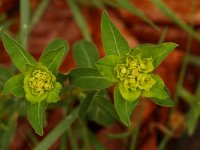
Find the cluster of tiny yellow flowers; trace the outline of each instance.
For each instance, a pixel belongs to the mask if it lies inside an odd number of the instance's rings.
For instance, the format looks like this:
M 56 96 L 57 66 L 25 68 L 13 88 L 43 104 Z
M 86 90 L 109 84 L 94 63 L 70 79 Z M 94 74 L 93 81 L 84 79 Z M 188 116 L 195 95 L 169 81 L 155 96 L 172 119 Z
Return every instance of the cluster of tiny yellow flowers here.
M 46 71 L 38 70 L 34 70 L 32 73 L 30 79 L 29 77 L 28 85 L 31 90 L 31 93 L 36 96 L 41 96 L 45 91 L 49 91 L 49 90 L 53 89 L 54 85 L 55 84 L 53 84 L 56 79 L 52 74 L 50 74 Z
M 121 81 L 119 82 L 123 82 L 125 88 L 133 90 L 136 90 L 137 88 L 146 90 L 148 91 L 156 82 L 151 76 L 149 73 L 153 70 L 152 58 L 144 58 L 142 59 L 139 57 L 128 56 L 124 64 L 118 64 L 115 68 L 115 69 L 117 73 L 117 78 Z

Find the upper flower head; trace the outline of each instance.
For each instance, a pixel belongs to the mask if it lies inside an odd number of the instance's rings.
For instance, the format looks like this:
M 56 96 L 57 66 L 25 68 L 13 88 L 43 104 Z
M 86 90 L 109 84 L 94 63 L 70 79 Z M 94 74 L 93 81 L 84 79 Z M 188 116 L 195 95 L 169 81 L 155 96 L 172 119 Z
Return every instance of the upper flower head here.
M 124 64 L 118 64 L 115 68 L 115 69 L 117 73 L 117 78 L 121 80 L 124 80 L 126 77 L 129 71 L 127 66 Z
M 154 69 L 153 65 L 152 61 L 153 63 L 153 59 L 151 58 L 143 58 L 145 59 L 140 59 L 139 65 L 138 68 L 140 72 L 148 73 L 152 71 Z
M 138 56 L 127 56 L 127 57 L 124 64 L 117 64 L 117 67 L 116 65 L 115 69 L 117 73 L 117 77 L 123 85 L 126 90 L 130 89 L 135 91 L 137 89 L 144 90 L 148 91 L 156 82 L 151 76 L 149 73 L 153 70 L 153 62 L 152 58 L 141 58 Z

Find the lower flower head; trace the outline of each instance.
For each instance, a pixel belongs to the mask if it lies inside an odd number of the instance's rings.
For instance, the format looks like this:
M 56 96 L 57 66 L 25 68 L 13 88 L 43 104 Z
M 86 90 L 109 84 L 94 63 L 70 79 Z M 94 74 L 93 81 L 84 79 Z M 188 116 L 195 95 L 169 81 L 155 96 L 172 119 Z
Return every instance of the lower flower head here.
M 56 77 L 52 74 L 53 73 L 46 68 L 46 67 L 39 64 L 38 66 L 34 66 L 34 67 L 29 66 L 27 70 L 29 70 L 25 73 L 24 84 L 24 88 L 26 95 L 26 99 L 31 102 L 34 103 L 39 102 L 46 99 L 47 102 L 55 102 L 60 99 L 59 98 L 58 95 L 62 86 L 61 85 L 60 83 L 56 82 Z
M 53 83 L 55 81 L 55 77 L 54 76 L 50 74 L 46 71 L 38 70 L 38 69 L 33 71 L 30 78 L 29 79 L 29 83 L 28 85 L 31 90 L 31 92 L 33 95 L 40 96 L 46 91 L 51 90 L 53 87 L 54 86 Z

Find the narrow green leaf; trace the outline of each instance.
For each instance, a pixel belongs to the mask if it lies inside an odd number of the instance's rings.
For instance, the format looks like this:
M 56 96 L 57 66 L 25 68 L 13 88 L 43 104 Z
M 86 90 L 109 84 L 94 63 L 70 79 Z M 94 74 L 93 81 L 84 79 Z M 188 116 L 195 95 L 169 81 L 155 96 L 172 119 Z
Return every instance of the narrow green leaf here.
M 108 80 L 104 78 L 106 77 L 101 76 L 97 69 L 87 68 L 79 68 L 72 70 L 69 75 L 71 85 L 81 87 L 79 88 L 95 90 L 108 88 L 111 84 L 111 83 L 107 81 Z
M 131 134 L 132 136 L 132 132 L 131 131 L 127 131 L 127 132 L 118 133 L 112 134 L 114 133 L 109 133 L 106 135 L 108 138 L 115 139 L 121 139 L 128 138 Z
M 77 1 L 71 0 L 66 0 L 66 1 L 68 4 L 72 13 L 73 13 L 73 16 L 75 20 L 83 35 L 86 40 L 91 41 L 91 36 L 89 30 L 89 28 L 85 19 L 83 15 L 83 14 L 80 9 L 77 5 Z
M 152 26 L 154 29 L 159 30 L 158 26 L 151 21 L 147 16 L 144 16 L 146 15 L 129 1 L 131 0 L 117 0 L 117 2 L 120 8 L 121 7 L 125 9 L 139 17 L 139 18 L 143 20 Z
M 13 62 L 19 70 L 23 72 L 24 70 L 25 72 L 26 66 L 27 64 L 32 66 L 36 65 L 37 62 L 36 61 L 26 50 L 13 39 L 6 33 L 4 33 L 3 38 L 3 43 L 5 48 L 7 52 L 11 58 Z
M 111 82 L 117 82 L 116 73 L 116 71 L 114 70 L 117 65 L 118 64 L 122 64 L 123 62 L 123 58 L 119 57 L 115 55 L 108 55 L 110 56 L 106 56 L 97 62 L 96 65 L 101 75 L 102 75 Z
M 47 8 L 50 1 L 51 0 L 42 0 L 39 4 L 34 12 L 30 21 L 29 30 L 30 31 L 36 26 L 34 25 L 38 25 L 37 24 L 40 20 L 44 13 L 46 9 Z
M 170 96 L 168 92 L 165 87 L 164 83 L 163 82 L 158 76 L 152 75 L 153 79 L 155 79 L 156 83 L 149 91 L 143 91 L 142 94 L 143 96 L 151 98 L 164 99 L 166 99 L 170 97 Z
M 104 48 L 105 51 L 107 55 L 115 55 L 122 56 L 128 53 L 130 50 L 128 43 L 121 34 L 115 26 L 111 21 L 108 16 L 106 12 L 105 11 L 102 15 L 101 26 L 102 37 Z
M 79 117 L 83 120 L 85 120 L 87 115 L 88 109 L 91 103 L 94 99 L 97 92 L 95 91 L 91 91 L 83 101 L 80 106 L 79 113 Z
M 152 98 L 149 100 L 151 100 L 158 105 L 166 107 L 174 107 L 175 105 L 174 100 L 173 102 L 170 98 L 166 99 L 162 99 Z
M 58 138 L 65 132 L 78 117 L 78 108 L 77 108 L 74 110 L 59 123 L 45 138 L 33 149 L 36 150 L 46 150 L 52 146 L 50 145 L 53 145 Z
M 158 66 L 167 55 L 174 49 L 178 46 L 177 44 L 170 42 L 165 42 L 167 43 L 157 44 L 147 44 L 141 45 L 133 49 L 132 50 L 130 54 L 130 55 L 135 56 L 139 55 L 140 56 L 143 58 L 148 58 L 152 57 L 153 58 L 153 62 L 154 68 L 158 67 Z
M 29 102 L 27 102 L 27 112 L 29 121 L 32 126 L 37 134 L 41 136 L 43 135 L 43 114 L 45 110 L 46 109 L 48 104 L 47 105 L 46 101 L 40 101 L 42 102 L 32 104 Z
M 171 9 L 164 4 L 162 0 L 151 0 L 161 11 L 162 12 L 170 19 L 176 24 L 191 35 L 193 37 L 197 40 L 200 41 L 200 37 L 199 33 L 195 31 L 192 27 L 188 25 L 178 17 L 177 16 Z
M 186 116 L 186 122 L 187 128 L 189 135 L 192 135 L 193 134 L 198 123 L 199 118 L 200 116 L 200 112 L 198 107 L 192 106 L 194 107 L 190 109 Z
M 64 59 L 64 58 L 66 55 L 68 51 L 69 50 L 68 45 L 64 40 L 60 40 L 58 39 L 53 41 L 52 41 L 47 47 L 44 51 L 42 55 L 39 60 L 39 62 L 40 62 L 50 70 L 55 75 L 57 75 L 58 71 L 59 68 Z
M 24 78 L 23 74 L 19 74 L 11 78 L 5 83 L 4 88 L 2 92 L 4 93 L 2 94 L 12 94 L 19 97 L 23 97 L 25 96 L 24 87 L 23 89 L 24 82 Z
M 98 61 L 99 57 L 99 55 L 97 49 L 94 44 L 84 40 L 82 41 L 80 41 L 76 43 L 73 47 L 73 55 L 75 59 L 76 63 L 78 66 L 79 67 L 84 67 L 93 68 L 95 63 Z
M 118 114 L 120 119 L 123 123 L 124 124 L 128 127 L 132 126 L 131 125 L 131 122 L 130 117 L 133 111 L 137 105 L 139 100 L 138 98 L 137 100 L 130 102 L 128 101 L 123 98 L 120 93 L 119 88 L 120 87 L 116 86 L 114 92 L 114 105 L 116 110 Z

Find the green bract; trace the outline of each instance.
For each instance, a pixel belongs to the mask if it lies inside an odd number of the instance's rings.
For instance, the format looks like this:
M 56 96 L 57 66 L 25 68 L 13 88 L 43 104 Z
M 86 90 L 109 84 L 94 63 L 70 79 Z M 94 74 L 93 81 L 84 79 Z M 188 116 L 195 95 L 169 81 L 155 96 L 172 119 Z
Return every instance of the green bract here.
M 114 95 L 114 101 L 115 107 L 121 120 L 125 125 L 130 126 L 131 122 L 130 117 L 132 111 L 136 106 L 141 96 L 144 96 L 149 98 L 157 104 L 164 106 L 173 106 L 173 102 L 169 100 L 170 96 L 162 80 L 157 76 L 152 73 L 152 72 L 162 61 L 177 45 L 171 42 L 159 44 L 144 44 L 132 49 L 129 48 L 128 43 L 120 33 L 109 18 L 105 11 L 102 16 L 101 28 L 102 32 L 102 39 L 104 47 L 106 54 L 107 55 L 96 63 L 97 68 L 101 75 L 107 79 L 110 82 L 116 85 Z
M 56 77 L 58 73 L 58 69 L 62 62 L 65 56 L 68 51 L 68 46 L 66 42 L 62 40 L 55 40 L 49 44 L 43 52 L 38 62 L 19 44 L 7 34 L 4 32 L 3 39 L 3 43 L 5 48 L 7 52 L 10 56 L 12 61 L 21 72 L 21 73 L 15 76 L 10 79 L 5 83 L 3 93 L 6 94 L 12 94 L 19 97 L 25 97 L 27 100 L 27 112 L 29 120 L 31 124 L 35 130 L 39 135 L 43 135 L 42 124 L 42 115 L 46 108 L 48 103 L 52 102 L 56 102 L 60 99 L 59 94 L 62 87 L 60 83 L 56 81 Z

